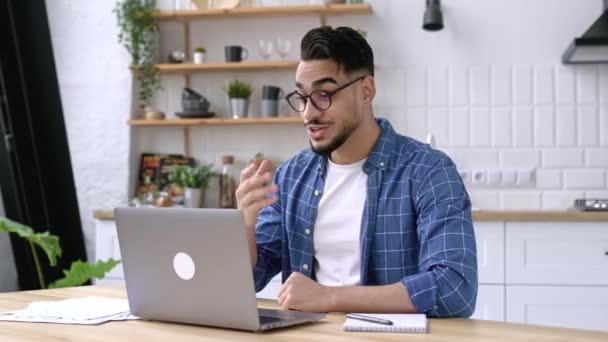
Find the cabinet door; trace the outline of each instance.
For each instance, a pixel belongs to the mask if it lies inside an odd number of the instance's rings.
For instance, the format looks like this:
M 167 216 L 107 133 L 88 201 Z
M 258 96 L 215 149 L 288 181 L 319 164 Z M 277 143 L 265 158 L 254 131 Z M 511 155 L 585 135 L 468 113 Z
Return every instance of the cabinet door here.
M 601 330 L 608 331 L 608 287 L 598 287 L 566 286 L 560 287 L 538 286 L 526 286 L 508 285 L 506 289 L 507 309 L 507 321 L 512 322 L 545 325 L 574 328 Z
M 477 302 L 474 314 L 471 318 L 477 319 L 499 321 L 505 321 L 505 287 L 501 285 L 479 285 Z
M 116 229 L 116 225 L 114 220 L 96 220 L 95 227 L 96 254 L 95 259 L 96 261 L 101 260 L 107 260 L 109 257 L 119 261 L 121 258 Z M 100 281 L 96 280 L 96 284 L 120 281 L 124 279 L 122 264 L 118 264 L 114 269 L 107 273 L 105 278 Z
M 504 237 L 504 222 L 474 222 L 478 262 L 478 282 L 484 284 L 504 284 L 504 264 L 505 260 Z
M 551 285 L 608 285 L 608 223 L 506 223 L 506 234 L 507 255 L 506 264 L 506 283 L 522 285 L 534 284 Z

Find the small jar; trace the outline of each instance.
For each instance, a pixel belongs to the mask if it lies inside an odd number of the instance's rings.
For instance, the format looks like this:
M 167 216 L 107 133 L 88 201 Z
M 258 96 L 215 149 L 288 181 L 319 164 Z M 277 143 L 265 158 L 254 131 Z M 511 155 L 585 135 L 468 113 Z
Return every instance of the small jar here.
M 222 156 L 222 171 L 220 177 L 219 204 L 220 208 L 236 208 L 236 201 L 235 197 L 236 185 L 234 175 L 234 157 L 230 155 Z

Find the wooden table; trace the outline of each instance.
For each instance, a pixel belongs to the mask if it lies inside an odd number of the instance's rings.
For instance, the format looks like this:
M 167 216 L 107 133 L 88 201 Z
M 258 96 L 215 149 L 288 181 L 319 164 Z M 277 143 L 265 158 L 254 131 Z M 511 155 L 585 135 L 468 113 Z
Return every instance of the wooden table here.
M 376 341 L 444 341 L 448 342 L 471 341 L 608 341 L 608 333 L 571 329 L 556 328 L 477 320 L 457 319 L 431 319 L 429 334 L 410 334 L 343 332 L 341 326 L 345 319 L 344 314 L 330 314 L 321 322 L 260 333 L 255 333 L 178 324 L 146 321 L 132 321 L 110 322 L 94 326 L 8 322 L 0 322 L 0 341 L 154 341 L 214 341 L 223 340 L 246 341 L 353 341 L 357 340 Z M 118 298 L 125 298 L 125 291 L 123 287 L 111 286 L 90 286 L 76 288 L 17 292 L 0 294 L 0 312 L 24 308 L 30 301 L 53 300 L 89 296 L 100 296 Z M 268 300 L 258 300 L 259 307 L 276 307 L 276 302 Z

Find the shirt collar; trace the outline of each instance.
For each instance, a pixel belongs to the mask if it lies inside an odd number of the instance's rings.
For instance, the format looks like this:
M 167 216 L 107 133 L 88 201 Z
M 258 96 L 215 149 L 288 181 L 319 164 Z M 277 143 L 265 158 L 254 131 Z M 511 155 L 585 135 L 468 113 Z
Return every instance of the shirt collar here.
M 389 121 L 378 117 L 376 120 L 381 129 L 381 133 L 368 157 L 367 161 L 363 166 L 363 170 L 366 174 L 370 174 L 375 170 L 385 170 L 388 165 L 390 156 L 392 155 L 396 145 L 397 135 Z
M 376 121 L 381 128 L 381 132 L 374 146 L 362 168 L 365 174 L 371 174 L 375 169 L 384 170 L 388 167 L 389 158 L 396 146 L 397 134 L 388 120 L 380 118 L 376 118 Z M 317 166 L 317 171 L 322 174 L 324 174 L 327 166 L 327 157 L 321 157 Z

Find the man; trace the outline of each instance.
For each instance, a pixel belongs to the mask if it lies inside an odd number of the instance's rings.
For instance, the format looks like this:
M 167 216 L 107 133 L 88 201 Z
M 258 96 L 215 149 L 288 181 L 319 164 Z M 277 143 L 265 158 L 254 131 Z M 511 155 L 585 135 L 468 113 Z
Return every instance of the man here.
M 272 181 L 270 161 L 250 165 L 241 174 L 241 180 L 236 196 L 246 221 L 256 289 L 261 291 L 273 276 L 282 270 L 283 284 L 279 292 L 279 303 L 283 309 L 324 312 L 419 312 L 441 317 L 469 317 L 474 311 L 477 293 L 476 249 L 468 194 L 453 162 L 445 154 L 415 140 L 397 134 L 387 120 L 374 118 L 372 107 L 375 91 L 373 52 L 365 39 L 353 29 L 323 27 L 310 30 L 301 41 L 301 59 L 296 72 L 296 90 L 285 96 L 291 107 L 302 114 L 312 148 L 299 153 L 279 167 Z

